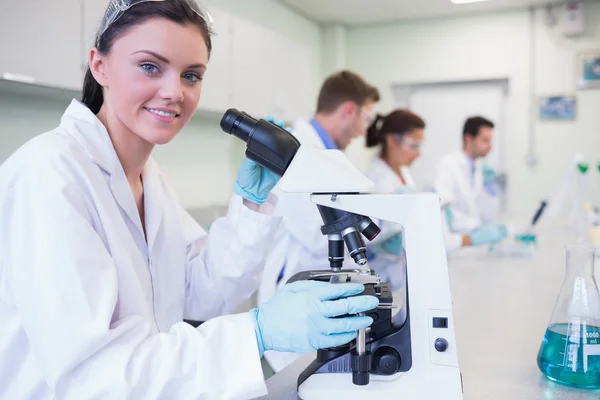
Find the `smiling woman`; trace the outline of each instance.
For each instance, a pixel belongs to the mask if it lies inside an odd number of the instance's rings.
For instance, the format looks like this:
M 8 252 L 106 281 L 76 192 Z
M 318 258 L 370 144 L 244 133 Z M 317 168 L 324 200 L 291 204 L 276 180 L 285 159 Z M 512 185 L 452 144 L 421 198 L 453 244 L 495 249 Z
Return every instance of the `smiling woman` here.
M 188 122 L 197 105 L 211 49 L 209 14 L 191 0 L 111 0 L 93 49 L 89 52 L 89 69 L 85 77 L 83 101 L 72 100 L 56 129 L 38 136 L 16 151 L 0 168 L 0 397 L 11 399 L 66 399 L 253 398 L 267 393 L 259 358 L 265 350 L 299 351 L 349 343 L 360 329 L 373 322 L 369 317 L 331 319 L 325 303 L 363 291 L 362 285 L 336 285 L 333 289 L 318 283 L 293 288 L 262 307 L 240 315 L 227 315 L 255 291 L 280 219 L 271 215 L 275 200 L 270 194 L 280 177 L 247 159 L 241 165 L 227 216 L 213 222 L 209 236 L 182 208 L 150 154 L 155 146 L 169 143 Z M 341 303 L 361 312 L 375 307 L 378 299 L 358 296 Z M 195 329 L 183 320 L 208 321 Z M 198 170 L 198 190 L 204 190 Z M 321 325 L 311 322 L 317 315 Z
M 202 77 L 206 71 L 211 49 L 210 19 L 204 18 L 198 7 L 190 7 L 190 2 L 138 1 L 124 12 L 121 7 L 108 8 L 96 41 L 96 47 L 90 51 L 89 64 L 84 83 L 82 100 L 106 126 L 135 135 L 137 132 L 148 145 L 168 143 L 189 120 L 196 108 L 200 97 Z M 120 110 L 112 113 L 108 110 Z

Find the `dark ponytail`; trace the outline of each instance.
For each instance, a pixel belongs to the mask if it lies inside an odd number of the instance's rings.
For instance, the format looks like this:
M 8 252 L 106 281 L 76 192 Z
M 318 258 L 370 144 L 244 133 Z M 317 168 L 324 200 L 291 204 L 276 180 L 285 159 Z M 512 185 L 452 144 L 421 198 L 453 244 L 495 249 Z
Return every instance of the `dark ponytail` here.
M 191 9 L 185 0 L 170 0 L 155 2 L 144 2 L 131 7 L 102 33 L 97 33 L 95 45 L 99 53 L 105 55 L 109 53 L 116 39 L 135 26 L 140 25 L 152 18 L 163 18 L 181 25 L 192 24 L 200 30 L 207 47 L 209 58 L 212 48 L 211 38 L 212 32 L 204 19 Z M 94 114 L 98 114 L 104 102 L 102 86 L 95 79 L 88 64 L 84 78 L 83 87 L 82 101 Z M 114 6 L 111 1 L 109 7 Z
M 366 141 L 366 146 L 369 148 L 379 145 L 382 139 L 383 135 L 382 126 L 384 122 L 385 117 L 379 114 L 377 114 L 374 120 L 367 130 Z
M 94 114 L 98 114 L 103 104 L 103 90 L 102 86 L 98 83 L 91 72 L 90 68 L 88 65 L 85 75 L 83 85 L 83 92 L 82 101 Z
M 425 123 L 422 118 L 408 110 L 398 109 L 385 116 L 378 115 L 367 131 L 366 144 L 367 147 L 374 147 L 381 144 L 381 155 L 385 156 L 387 153 L 386 135 L 393 134 L 403 136 L 410 133 L 415 129 L 425 129 Z

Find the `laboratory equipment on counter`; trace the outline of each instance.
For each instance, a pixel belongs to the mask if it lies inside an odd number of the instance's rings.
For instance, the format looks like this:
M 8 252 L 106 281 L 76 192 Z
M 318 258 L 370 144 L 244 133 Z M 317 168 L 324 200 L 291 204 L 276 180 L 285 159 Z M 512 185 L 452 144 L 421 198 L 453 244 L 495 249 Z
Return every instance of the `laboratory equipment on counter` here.
M 585 241 L 586 236 L 590 227 L 589 220 L 589 215 L 586 211 L 586 204 L 587 202 L 589 212 L 589 205 L 587 196 L 588 176 L 589 164 L 585 162 L 578 162 L 577 167 L 579 172 L 577 182 L 575 202 L 575 207 L 577 219 L 576 222 L 576 227 L 575 231 L 577 240 L 581 242 Z
M 543 213 L 547 206 L 547 201 L 541 201 L 540 205 L 536 211 L 533 218 L 530 226 L 528 230 L 529 234 L 533 232 L 535 226 L 543 214 Z
M 595 211 L 596 215 L 600 215 L 600 180 L 597 180 L 596 186 L 597 188 L 597 193 L 596 204 L 594 208 L 594 213 Z M 599 178 L 600 176 L 600 162 L 596 165 L 596 169 L 598 173 Z
M 298 395 L 304 400 L 329 399 L 334 396 L 348 400 L 386 396 L 408 400 L 462 400 L 462 382 L 458 363 L 451 298 L 439 199 L 435 194 L 367 194 L 374 189 L 373 182 L 359 172 L 340 150 L 320 150 L 302 147 L 292 151 L 286 150 L 296 142 L 292 141 L 282 146 L 286 156 L 281 157 L 271 151 L 278 146 L 269 146 L 267 153 L 261 144 L 254 142 L 254 149 L 248 156 L 269 169 L 272 157 L 279 160 L 283 174 L 278 186 L 285 192 L 309 195 L 321 214 L 323 221 L 321 231 L 329 244 L 329 262 L 331 269 L 326 271 L 307 271 L 294 275 L 290 280 L 324 280 L 332 283 L 359 282 L 365 285 L 365 293 L 379 296 L 380 306 L 368 314 L 375 320 L 371 328 L 357 333 L 357 339 L 343 347 L 318 351 L 316 360 L 298 377 Z M 394 293 L 367 264 L 363 237 L 370 241 L 380 231 L 370 218 L 402 224 L 405 234 L 405 262 L 398 269 L 404 280 L 404 285 Z M 275 130 L 280 140 L 287 141 L 278 130 L 235 110 L 228 110 L 220 125 L 226 132 L 245 131 L 234 134 L 250 144 L 257 138 L 259 142 L 269 142 L 267 132 Z M 344 270 L 344 245 L 348 249 L 354 267 Z
M 573 160 L 569 165 L 565 172 L 562 182 L 557 191 L 549 200 L 546 214 L 551 217 L 557 216 L 565 204 L 569 199 L 572 205 L 571 219 L 578 242 L 582 243 L 587 242 L 590 238 L 590 229 L 595 225 L 599 225 L 593 221 L 598 219 L 596 214 L 593 211 L 592 203 L 590 202 L 588 190 L 589 182 L 589 169 L 590 165 L 582 154 L 576 154 Z
M 310 196 L 316 204 L 387 221 L 401 223 L 405 231 L 406 262 L 398 273 L 404 275 L 404 286 L 390 295 L 389 283 L 378 281 L 377 274 L 351 270 L 329 271 L 330 281 L 364 282 L 368 292 L 374 292 L 380 297 L 380 307 L 370 315 L 376 320 L 364 338 L 364 351 L 360 340 L 347 347 L 318 351 L 316 359 L 298 378 L 298 394 L 304 400 L 329 399 L 333 396 L 353 400 L 378 397 L 401 398 L 405 400 L 462 399 L 462 383 L 458 364 L 452 307 L 439 200 L 434 194 L 386 195 L 348 194 L 320 194 Z M 291 279 L 327 279 L 326 271 L 309 271 Z M 293 182 L 281 182 L 284 186 Z M 364 379 L 367 372 L 370 379 Z M 295 159 L 289 167 L 294 167 Z
M 567 246 L 566 272 L 554 310 L 539 350 L 537 361 L 539 368 L 548 379 L 563 384 L 575 387 L 589 389 L 600 389 L 600 295 L 597 283 L 594 276 L 594 248 L 583 245 Z
M 511 225 L 507 226 L 508 233 L 506 238 L 499 243 L 490 245 L 489 250 L 490 254 L 497 257 L 530 257 L 534 255 L 537 247 L 537 236 L 535 233 L 535 226 L 540 219 L 547 205 L 547 201 L 542 201 L 536 211 L 529 226 L 526 228 L 515 232 L 515 228 Z

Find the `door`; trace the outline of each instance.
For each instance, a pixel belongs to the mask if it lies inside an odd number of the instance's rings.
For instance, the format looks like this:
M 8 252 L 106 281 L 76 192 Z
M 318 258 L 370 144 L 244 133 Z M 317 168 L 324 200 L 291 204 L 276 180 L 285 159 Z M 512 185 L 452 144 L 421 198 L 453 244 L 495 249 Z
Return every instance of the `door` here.
M 394 87 L 394 92 L 396 107 L 407 108 L 419 115 L 425 120 L 426 126 L 425 135 L 420 158 L 415 161 L 412 170 L 416 182 L 423 188 L 430 188 L 434 178 L 435 168 L 436 163 L 445 155 L 462 148 L 462 131 L 465 120 L 471 116 L 482 116 L 492 121 L 495 125 L 492 149 L 485 161 L 501 174 L 504 167 L 504 112 L 507 95 L 508 82 L 504 80 L 497 81 L 446 83 L 403 86 Z

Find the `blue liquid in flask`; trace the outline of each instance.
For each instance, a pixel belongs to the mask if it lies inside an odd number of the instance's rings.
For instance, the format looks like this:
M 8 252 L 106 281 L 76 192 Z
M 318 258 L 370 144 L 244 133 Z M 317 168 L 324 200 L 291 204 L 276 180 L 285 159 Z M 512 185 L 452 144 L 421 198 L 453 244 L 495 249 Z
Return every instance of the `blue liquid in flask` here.
M 589 389 L 600 389 L 600 327 L 575 324 L 560 323 L 548 326 L 539 351 L 537 360 L 538 366 L 547 378 L 558 383 L 578 388 Z

